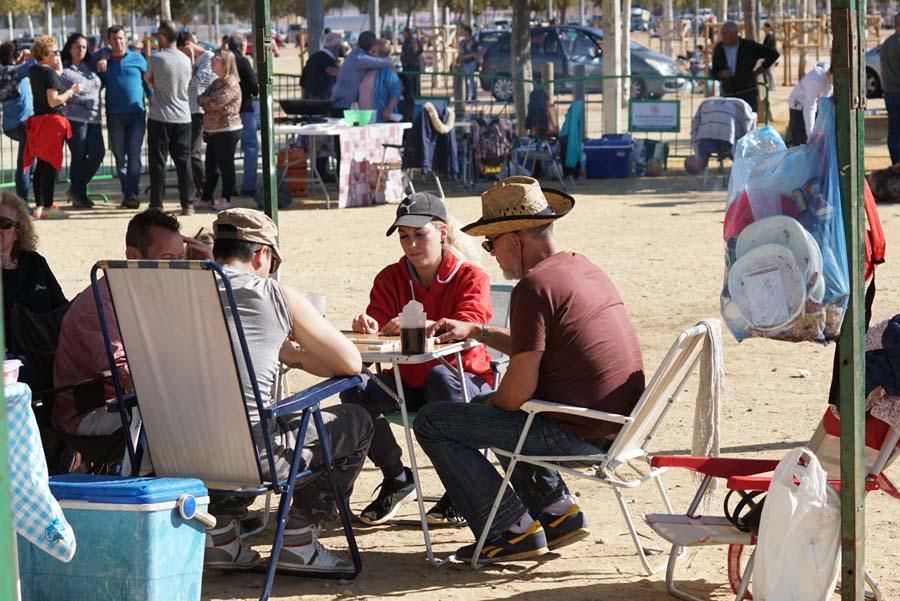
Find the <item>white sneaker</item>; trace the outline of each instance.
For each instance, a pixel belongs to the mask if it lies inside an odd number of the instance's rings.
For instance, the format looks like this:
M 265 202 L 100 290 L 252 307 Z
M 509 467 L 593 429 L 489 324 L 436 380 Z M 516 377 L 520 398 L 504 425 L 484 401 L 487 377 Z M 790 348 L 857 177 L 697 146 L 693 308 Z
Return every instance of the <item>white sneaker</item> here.
M 228 570 L 249 570 L 258 566 L 261 560 L 260 555 L 250 547 L 243 544 L 240 537 L 240 530 L 239 521 L 235 519 L 229 522 L 226 526 L 208 531 L 206 538 L 204 560 L 204 568 Z
M 286 572 L 299 573 L 315 572 L 353 575 L 355 566 L 323 547 L 318 539 L 317 527 L 309 526 L 305 528 L 294 530 L 285 530 L 284 543 L 276 566 L 278 570 Z M 292 539 L 307 540 L 311 534 L 311 542 L 300 544 L 292 543 Z

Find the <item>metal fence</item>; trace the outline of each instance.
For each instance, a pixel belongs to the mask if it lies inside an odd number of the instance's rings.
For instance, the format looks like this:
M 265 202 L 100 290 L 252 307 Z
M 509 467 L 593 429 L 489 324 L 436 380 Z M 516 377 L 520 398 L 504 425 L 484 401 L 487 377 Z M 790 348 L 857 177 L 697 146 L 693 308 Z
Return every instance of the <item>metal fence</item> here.
M 601 91 L 606 77 L 555 77 L 552 82 L 544 82 L 538 77 L 528 80 L 520 80 L 492 73 L 425 72 L 400 75 L 418 77 L 419 97 L 443 100 L 455 107 L 458 119 L 502 117 L 514 118 L 515 108 L 511 98 L 502 97 L 505 90 L 511 91 L 519 81 L 533 86 L 542 85 L 551 90 L 558 123 L 562 125 L 571 101 L 580 97 L 585 103 L 585 138 L 596 138 L 602 134 L 603 95 Z M 635 137 L 663 140 L 669 143 L 671 157 L 690 155 L 690 120 L 704 98 L 717 92 L 718 83 L 709 78 L 681 74 L 674 76 L 636 74 L 617 77 L 626 93 L 640 92 L 643 100 L 677 101 L 679 114 L 677 130 L 662 132 L 632 132 Z M 300 75 L 276 74 L 273 78 L 273 104 L 276 118 L 287 118 L 277 100 L 301 98 Z M 17 144 L 5 135 L 0 137 L 0 187 L 13 187 Z M 106 155 L 94 183 L 115 179 L 114 157 L 107 143 Z M 760 83 L 761 121 L 768 124 L 769 107 L 765 84 Z M 465 98 L 465 78 L 474 78 L 477 87 L 476 100 Z M 60 181 L 68 181 L 68 151 L 66 147 L 63 169 L 59 176 Z M 287 136 L 275 136 L 276 151 L 287 142 Z M 145 141 L 142 156 L 145 174 L 147 169 L 147 150 Z M 106 196 L 92 191 L 92 197 L 104 200 Z M 239 167 L 242 154 L 239 146 L 236 161 Z M 627 104 L 623 108 L 626 117 L 630 109 Z M 102 117 L 106 136 L 105 113 Z

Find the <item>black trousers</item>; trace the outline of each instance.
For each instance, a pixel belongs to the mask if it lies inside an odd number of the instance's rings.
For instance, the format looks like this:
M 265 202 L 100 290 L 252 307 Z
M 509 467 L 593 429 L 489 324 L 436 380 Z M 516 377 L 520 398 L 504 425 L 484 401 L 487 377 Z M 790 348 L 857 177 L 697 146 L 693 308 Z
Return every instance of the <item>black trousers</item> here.
M 796 146 L 808 143 L 807 142 L 807 138 L 805 118 L 802 110 L 793 109 L 789 109 L 789 128 L 791 135 L 791 146 Z
M 829 392 L 828 404 L 833 405 L 840 406 L 840 356 L 841 342 L 839 338 L 836 344 L 833 362 L 833 369 L 831 386 Z M 864 300 L 864 323 L 866 332 L 869 328 L 872 314 L 872 308 L 876 292 L 875 279 L 874 275 L 866 290 Z
M 33 174 L 33 183 L 36 206 L 41 206 L 47 208 L 52 207 L 53 201 L 57 172 L 51 164 L 41 159 L 37 159 Z
M 728 94 L 727 96 L 739 98 L 747 102 L 750 106 L 751 110 L 758 113 L 760 111 L 759 104 L 759 93 L 757 89 L 740 92 L 742 93 Z
M 191 206 L 193 194 L 193 183 L 190 172 L 191 148 L 191 123 L 167 123 L 149 119 L 148 124 L 148 156 L 150 179 L 150 207 L 162 207 L 165 185 L 167 160 L 170 154 L 176 169 L 181 207 Z
M 201 193 L 204 189 L 205 176 L 203 150 L 202 151 L 203 138 L 202 117 L 202 113 L 192 114 L 191 131 L 191 171 L 195 195 Z
M 241 137 L 241 130 L 234 130 L 207 134 L 205 173 L 205 184 L 201 198 L 205 201 L 212 201 L 220 173 L 222 180 L 222 197 L 229 201 L 235 188 L 235 154 L 236 146 Z

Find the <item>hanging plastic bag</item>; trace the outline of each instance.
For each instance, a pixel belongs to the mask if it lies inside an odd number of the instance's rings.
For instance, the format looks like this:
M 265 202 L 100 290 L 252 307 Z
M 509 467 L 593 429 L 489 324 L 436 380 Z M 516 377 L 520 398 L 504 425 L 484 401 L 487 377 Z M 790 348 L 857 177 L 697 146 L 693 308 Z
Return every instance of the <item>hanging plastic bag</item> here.
M 735 338 L 764 337 L 790 341 L 831 341 L 839 334 L 849 295 L 849 274 L 837 168 L 834 109 L 832 99 L 820 99 L 816 123 L 806 145 L 785 149 L 776 132 L 764 128 L 746 135 L 738 145 L 730 183 L 723 231 L 726 250 L 726 272 L 721 298 L 721 314 Z
M 779 463 L 774 473 L 762 512 L 759 535 L 754 558 L 752 585 L 754 599 L 765 601 L 830 601 L 838 577 L 840 538 L 840 499 L 836 491 L 827 484 L 826 475 L 817 458 L 810 450 L 802 447 L 790 451 Z

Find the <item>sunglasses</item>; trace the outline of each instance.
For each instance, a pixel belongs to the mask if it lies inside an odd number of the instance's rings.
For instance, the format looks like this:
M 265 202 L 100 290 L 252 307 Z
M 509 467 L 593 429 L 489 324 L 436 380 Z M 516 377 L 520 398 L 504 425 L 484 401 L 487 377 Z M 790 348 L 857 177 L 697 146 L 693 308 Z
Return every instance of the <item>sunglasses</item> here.
M 497 240 L 506 235 L 515 232 L 506 232 L 492 239 L 487 239 L 482 242 L 481 245 L 484 250 L 489 253 L 493 253 L 495 248 L 495 244 Z
M 0 230 L 9 230 L 14 228 L 17 226 L 17 222 L 11 219 L 4 217 L 0 217 Z

